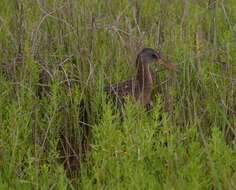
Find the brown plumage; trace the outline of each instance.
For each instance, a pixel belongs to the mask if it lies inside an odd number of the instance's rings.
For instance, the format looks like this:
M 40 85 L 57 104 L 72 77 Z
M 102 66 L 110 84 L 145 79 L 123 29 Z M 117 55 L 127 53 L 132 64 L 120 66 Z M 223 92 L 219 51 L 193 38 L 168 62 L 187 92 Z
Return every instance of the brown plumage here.
M 105 86 L 104 90 L 112 97 L 115 99 L 116 104 L 117 104 L 119 108 L 124 102 L 124 97 L 129 95 L 134 97 L 136 101 L 137 101 L 146 107 L 147 110 L 149 110 L 151 106 L 152 103 L 151 98 L 151 94 L 153 87 L 153 75 L 150 70 L 149 68 L 149 64 L 155 61 L 164 66 L 168 69 L 175 69 L 175 65 L 165 62 L 162 58 L 159 52 L 155 51 L 154 49 L 148 48 L 144 48 L 138 55 L 136 60 L 137 74 L 129 80 L 116 84 Z

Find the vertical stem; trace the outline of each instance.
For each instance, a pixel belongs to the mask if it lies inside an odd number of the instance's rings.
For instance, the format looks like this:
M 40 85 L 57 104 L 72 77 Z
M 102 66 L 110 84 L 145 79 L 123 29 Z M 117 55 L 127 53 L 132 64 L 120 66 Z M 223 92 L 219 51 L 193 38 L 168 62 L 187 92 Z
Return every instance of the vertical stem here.
M 216 48 L 217 42 L 217 35 L 216 20 L 216 16 L 217 4 L 217 0 L 209 0 L 209 10 L 210 8 L 212 18 L 211 19 L 210 31 L 209 36 L 209 41 L 213 44 L 214 48 Z
M 188 0 L 184 0 L 184 4 L 183 13 L 181 20 L 181 26 L 183 27 L 186 23 L 186 19 L 188 15 L 189 4 Z

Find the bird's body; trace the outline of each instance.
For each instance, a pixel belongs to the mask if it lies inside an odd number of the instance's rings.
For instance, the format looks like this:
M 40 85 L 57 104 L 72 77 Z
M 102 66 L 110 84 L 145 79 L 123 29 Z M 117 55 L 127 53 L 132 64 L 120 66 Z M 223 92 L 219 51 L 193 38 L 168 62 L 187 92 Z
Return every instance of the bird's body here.
M 143 105 L 148 109 L 149 109 L 152 103 L 151 99 L 151 95 L 153 87 L 153 75 L 150 70 L 149 66 L 149 62 L 150 63 L 156 60 L 160 60 L 161 58 L 159 53 L 154 50 L 150 48 L 144 48 L 138 55 L 136 60 L 137 72 L 136 76 L 135 76 L 129 80 L 119 83 L 111 85 L 106 86 L 104 89 L 107 93 L 115 99 L 115 101 L 118 105 L 119 106 L 123 105 L 124 101 L 124 97 L 129 96 L 133 96 L 137 102 L 141 103 Z M 165 63 L 161 63 L 164 65 L 169 68 L 169 69 L 174 68 L 173 65 Z

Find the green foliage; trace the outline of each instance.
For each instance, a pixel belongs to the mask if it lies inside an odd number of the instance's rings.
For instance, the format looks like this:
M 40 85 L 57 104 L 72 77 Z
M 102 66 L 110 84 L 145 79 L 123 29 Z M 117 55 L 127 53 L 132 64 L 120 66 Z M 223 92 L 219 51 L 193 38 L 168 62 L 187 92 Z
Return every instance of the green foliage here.
M 216 0 L 206 1 L 135 0 L 129 1 L 122 0 L 104 1 L 70 0 L 4 1 L 0 2 L 0 189 L 171 189 L 236 189 L 236 147 L 235 143 L 236 111 L 236 50 L 235 35 L 236 7 L 235 0 L 220 1 Z M 104 84 L 125 80 L 135 72 L 135 55 L 143 47 L 153 47 L 161 50 L 163 56 L 178 66 L 178 72 L 157 72 L 155 88 L 162 92 L 157 96 L 153 92 L 154 108 L 150 113 L 146 113 L 143 108 L 128 97 L 124 108 L 118 111 L 103 93 Z M 46 70 L 50 80 L 41 84 L 50 88 L 49 95 L 39 98 L 38 93 L 41 70 Z M 63 167 L 73 155 L 77 155 L 77 175 L 67 177 L 69 168 Z M 81 118 L 87 118 L 84 124 Z

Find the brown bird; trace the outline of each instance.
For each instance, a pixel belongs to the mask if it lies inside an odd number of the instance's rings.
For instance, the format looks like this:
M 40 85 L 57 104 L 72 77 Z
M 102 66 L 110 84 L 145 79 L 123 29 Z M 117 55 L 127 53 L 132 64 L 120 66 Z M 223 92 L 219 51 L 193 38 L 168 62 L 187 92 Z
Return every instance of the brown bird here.
M 136 101 L 140 103 L 145 106 L 146 110 L 150 110 L 151 106 L 152 108 L 151 94 L 153 87 L 153 75 L 150 70 L 149 68 L 149 64 L 155 61 L 161 65 L 165 66 L 166 68 L 171 70 L 175 69 L 175 65 L 168 63 L 164 61 L 159 52 L 151 48 L 144 48 L 137 56 L 136 60 L 137 74 L 129 80 L 116 84 L 105 86 L 104 90 L 114 99 L 118 107 L 122 106 L 124 102 L 124 97 L 129 95 L 134 97 Z

